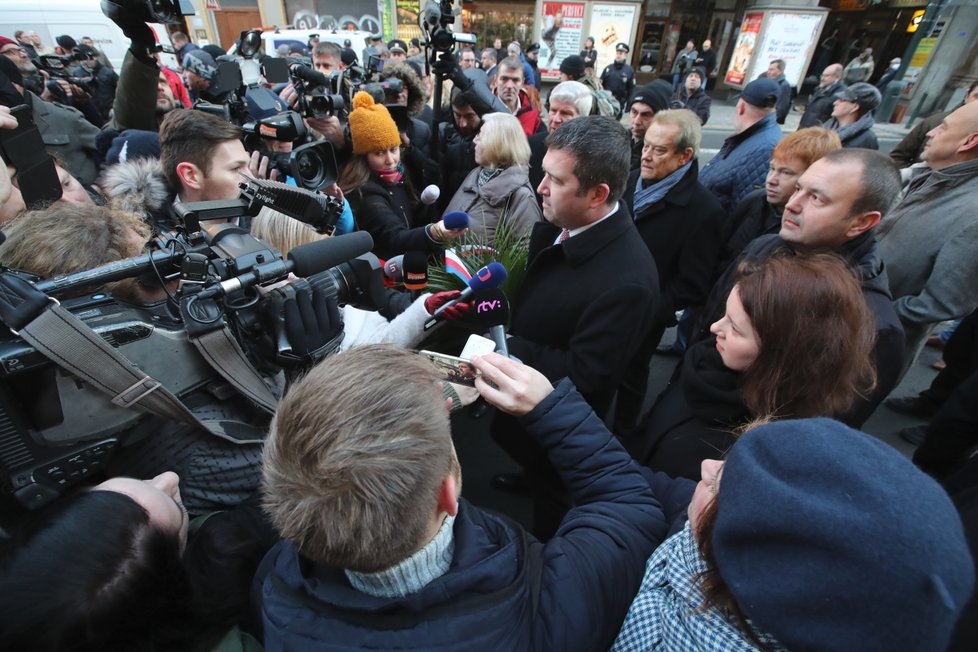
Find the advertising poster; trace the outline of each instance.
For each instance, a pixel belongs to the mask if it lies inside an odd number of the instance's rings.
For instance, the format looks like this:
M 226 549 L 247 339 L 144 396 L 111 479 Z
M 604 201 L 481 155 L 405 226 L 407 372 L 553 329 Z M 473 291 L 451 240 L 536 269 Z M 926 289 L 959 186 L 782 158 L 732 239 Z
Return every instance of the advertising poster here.
M 901 97 L 906 98 L 911 98 L 913 94 L 921 73 L 929 60 L 939 38 L 921 38 L 916 48 L 909 64 L 904 73 L 903 80 L 906 84 L 901 92 Z
M 412 38 L 421 38 L 421 33 L 419 22 L 419 3 L 415 0 L 396 0 L 396 19 L 397 27 L 396 31 L 397 37 L 407 42 Z
M 583 41 L 582 31 L 585 3 L 544 2 L 540 22 L 540 41 L 541 47 L 538 60 L 538 66 L 543 80 L 552 81 L 559 80 L 559 66 L 564 57 L 579 54 Z
M 637 4 L 593 4 L 591 10 L 590 33 L 595 39 L 595 48 L 597 52 L 596 75 L 599 76 L 606 66 L 610 65 L 615 60 L 615 48 L 618 42 L 625 42 L 632 49 L 626 61 L 630 61 L 636 45 L 630 41 L 636 17 Z
M 726 84 L 737 87 L 745 86 L 749 67 L 763 19 L 764 13 L 746 13 L 734 49 L 728 70 L 724 79 Z
M 802 82 L 823 25 L 825 14 L 779 13 L 770 12 L 768 16 L 768 21 L 761 44 L 754 49 L 756 53 L 747 81 L 757 78 L 761 74 L 766 72 L 770 61 L 776 59 L 785 60 L 785 77 L 788 83 L 798 88 Z

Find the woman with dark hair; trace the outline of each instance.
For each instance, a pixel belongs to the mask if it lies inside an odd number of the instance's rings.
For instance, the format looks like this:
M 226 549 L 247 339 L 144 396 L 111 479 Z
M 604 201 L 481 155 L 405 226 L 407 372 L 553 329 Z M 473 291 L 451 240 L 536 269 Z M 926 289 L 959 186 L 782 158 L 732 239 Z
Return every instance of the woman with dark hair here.
M 726 314 L 711 326 L 712 336 L 689 348 L 681 364 L 679 376 L 663 391 L 645 419 L 637 459 L 657 471 L 693 479 L 699 477 L 699 463 L 728 449 L 735 439 L 734 431 L 755 417 L 794 418 L 843 415 L 858 396 L 866 394 L 876 383 L 871 355 L 874 341 L 874 323 L 855 275 L 841 258 L 828 254 L 805 256 L 776 256 L 757 263 L 748 263 L 742 270 L 726 304 Z
M 240 508 L 208 517 L 188 545 L 190 520 L 181 500 L 177 475 L 169 471 L 147 481 L 115 477 L 89 490 L 63 499 L 28 518 L 0 548 L 0 637 L 5 649 L 44 651 L 83 650 L 207 650 L 224 643 L 228 649 L 261 649 L 255 640 L 236 626 L 246 618 L 249 583 L 259 562 L 276 537 L 254 508 Z
M 432 255 L 441 255 L 446 241 L 462 235 L 464 229 L 449 230 L 442 221 L 426 224 L 424 208 L 401 163 L 401 137 L 394 122 L 385 106 L 376 103 L 368 93 L 358 92 L 354 98 L 352 111 L 348 117 L 354 155 L 342 172 L 339 184 L 353 211 L 357 227 L 370 233 L 374 241 L 374 253 L 385 260 L 409 251 L 422 251 Z
M 589 35 L 585 40 L 584 45 L 584 49 L 580 52 L 579 56 L 584 59 L 585 69 L 590 68 L 596 68 L 597 52 L 595 49 L 595 38 Z

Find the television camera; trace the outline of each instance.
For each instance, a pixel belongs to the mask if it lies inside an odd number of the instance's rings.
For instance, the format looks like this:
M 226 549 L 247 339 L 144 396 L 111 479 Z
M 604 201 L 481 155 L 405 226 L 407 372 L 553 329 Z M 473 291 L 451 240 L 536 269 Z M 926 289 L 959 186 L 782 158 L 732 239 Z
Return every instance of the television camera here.
M 11 270 L 0 270 L 0 316 L 12 332 L 0 338 L 0 494 L 29 509 L 40 507 L 103 468 L 126 434 L 151 415 L 139 401 L 124 401 L 67 371 L 73 366 L 48 356 L 21 336 L 36 313 L 23 321 L 16 311 L 27 301 L 16 302 L 7 284 L 16 283 L 43 307 L 55 300 L 81 324 L 81 330 L 94 334 L 181 401 L 205 393 L 222 400 L 245 401 L 212 358 L 195 347 L 193 337 L 208 329 L 225 329 L 259 369 L 268 370 L 274 361 L 256 358 L 263 299 L 257 288 L 281 281 L 291 272 L 306 276 L 310 284 L 335 296 L 337 301 L 369 308 L 385 302 L 381 265 L 369 251 L 374 246 L 369 235 L 362 232 L 325 239 L 294 249 L 288 258 L 226 219 L 257 213 L 265 205 L 309 224 L 322 233 L 330 233 L 342 207 L 338 200 L 283 184 L 248 179 L 242 183 L 240 199 L 192 203 L 175 206 L 182 223 L 178 231 L 152 245 L 151 253 L 81 272 L 44 280 Z M 166 304 L 139 307 L 121 303 L 98 289 L 77 297 L 82 288 L 97 288 L 109 282 L 151 274 L 164 286 L 175 280 L 179 285 Z M 74 367 L 87 370 L 84 360 L 75 360 Z

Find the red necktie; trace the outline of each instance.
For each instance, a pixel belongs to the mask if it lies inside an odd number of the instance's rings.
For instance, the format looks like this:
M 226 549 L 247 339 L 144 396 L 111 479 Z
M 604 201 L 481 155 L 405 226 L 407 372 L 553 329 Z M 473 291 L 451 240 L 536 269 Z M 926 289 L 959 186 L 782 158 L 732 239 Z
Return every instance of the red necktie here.
M 560 244 L 564 243 L 570 236 L 569 230 L 563 229 L 559 235 L 557 243 Z

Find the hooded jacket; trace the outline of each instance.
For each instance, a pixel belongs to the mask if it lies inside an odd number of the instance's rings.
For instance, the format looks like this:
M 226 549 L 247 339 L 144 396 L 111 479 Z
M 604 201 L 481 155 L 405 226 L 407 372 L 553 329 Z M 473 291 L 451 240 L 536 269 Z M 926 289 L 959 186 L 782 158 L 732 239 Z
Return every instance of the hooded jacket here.
M 454 557 L 448 572 L 411 595 L 380 599 L 354 590 L 342 569 L 309 562 L 288 542 L 279 543 L 267 556 L 257 574 L 252 596 L 263 621 L 265 647 L 267 651 L 314 649 L 331 651 L 373 649 L 431 650 L 606 650 L 615 638 L 643 574 L 645 559 L 667 534 L 666 518 L 639 469 L 566 379 L 521 421 L 524 427 L 545 448 L 577 505 L 565 517 L 556 536 L 545 545 L 504 519 L 461 501 L 454 525 Z

